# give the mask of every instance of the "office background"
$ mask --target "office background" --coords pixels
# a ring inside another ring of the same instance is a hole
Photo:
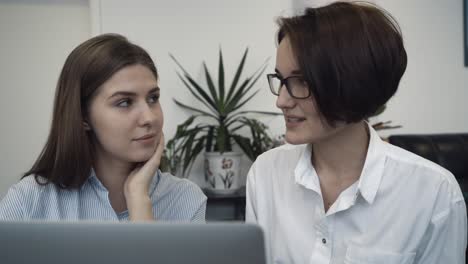
[[[159,70],[165,124],[164,131],[167,138],[172,136],[178,123],[182,122],[190,113],[179,108],[173,103],[172,97],[184,102],[192,102],[191,97],[175,74],[176,66],[169,58],[168,53],[174,54],[185,67],[199,80],[203,80],[201,64],[204,59],[212,70],[216,72],[218,49],[222,47],[226,66],[227,80],[231,79],[235,66],[239,63],[243,50],[248,46],[250,51],[246,66],[246,73],[255,70],[266,58],[270,57],[268,72],[273,71],[275,62],[275,17],[297,13],[303,6],[324,4],[331,1],[319,0],[240,0],[236,1],[220,0],[139,0],[133,1],[111,0],[0,0],[0,120],[1,124],[0,151],[0,198],[4,196],[9,186],[18,181],[22,173],[30,167],[43,147],[49,130],[55,86],[61,68],[67,55],[80,43],[96,34],[108,32],[120,33],[147,49],[154,59]],[[408,67],[397,94],[388,104],[388,108],[376,121],[392,120],[403,128],[381,132],[383,136],[406,133],[468,132],[468,68],[464,66],[463,33],[463,0],[377,0],[376,2],[394,15],[402,29],[409,58]],[[259,95],[247,106],[251,109],[275,111],[275,99],[268,90],[266,79],[260,79],[256,87],[260,89]],[[261,119],[270,126],[272,135],[279,135],[285,130],[281,117],[269,118]],[[204,187],[201,164],[197,162],[189,178]],[[243,176],[250,164],[245,158],[243,170]]]

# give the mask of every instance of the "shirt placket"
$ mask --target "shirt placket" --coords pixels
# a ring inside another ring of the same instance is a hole
[[[322,207],[320,210],[316,210],[317,214],[317,219],[319,219],[314,226],[315,232],[315,238],[314,249],[310,258],[309,263],[314,264],[329,264],[331,260],[332,254],[332,248],[333,244],[331,230],[332,230],[331,226],[331,220],[330,222],[332,216],[326,216]]]

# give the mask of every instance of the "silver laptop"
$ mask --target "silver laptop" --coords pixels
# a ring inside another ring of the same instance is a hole
[[[178,263],[227,264],[265,264],[265,254],[263,234],[258,226],[241,223],[178,224],[168,223],[135,223],[57,222],[0,222],[0,263],[5,264],[33,263],[42,264],[89,264],[93,263],[102,264],[155,264]]]

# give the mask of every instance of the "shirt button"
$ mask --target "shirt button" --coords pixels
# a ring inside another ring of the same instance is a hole
[[[325,243],[327,242],[325,238],[323,238],[322,241],[323,244],[327,244]]]

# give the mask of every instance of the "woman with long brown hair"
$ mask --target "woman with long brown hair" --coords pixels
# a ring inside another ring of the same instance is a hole
[[[179,179],[158,170],[164,145],[164,140],[162,132],[163,116],[159,100],[161,89],[158,84],[159,77],[154,63],[146,51],[118,34],[105,34],[90,39],[74,49],[68,57],[60,75],[55,96],[52,125],[46,145],[35,163],[29,171],[25,173],[21,181],[10,188],[7,194],[0,203],[0,220],[104,220],[125,221],[130,220],[205,221],[206,198],[199,187],[187,180]]]

